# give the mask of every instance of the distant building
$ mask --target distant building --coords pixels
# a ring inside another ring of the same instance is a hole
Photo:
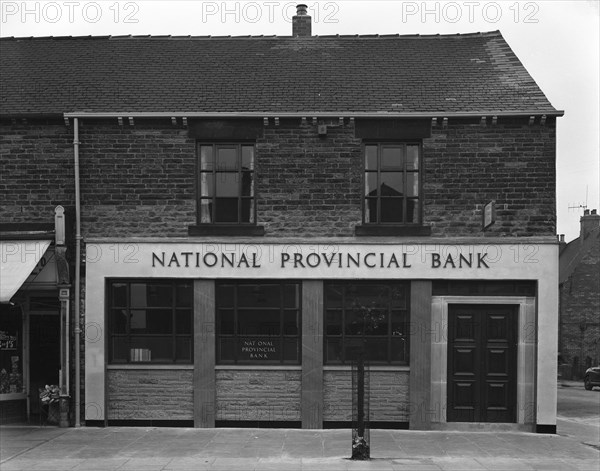
[[[562,377],[581,378],[585,370],[593,365],[598,365],[600,361],[600,217],[595,209],[591,211],[587,210],[581,218],[581,227],[580,236],[564,246],[560,252],[560,276],[559,351]]]

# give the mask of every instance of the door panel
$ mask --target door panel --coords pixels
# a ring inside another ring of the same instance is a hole
[[[469,343],[475,343],[475,327],[476,329],[474,318],[472,315],[457,315],[455,322],[455,338],[457,341]]]
[[[510,353],[508,349],[499,349],[488,349],[485,367],[486,367],[488,377],[505,377],[507,373],[509,366],[509,355]]]
[[[498,410],[504,407],[504,405],[508,402],[509,398],[509,392],[507,389],[507,384],[497,383],[488,382],[486,384],[485,401],[487,405],[489,410]]]
[[[474,421],[476,410],[477,395],[476,392],[476,385],[474,381],[467,382],[465,381],[456,381],[452,386],[453,390],[452,393],[457,399],[453,408],[453,412],[456,418],[455,421],[468,422]]]
[[[458,348],[455,350],[454,361],[454,369],[455,375],[466,376],[474,376],[473,372],[475,367],[476,357],[476,353],[475,349],[471,348]]]
[[[448,344],[448,379],[447,420],[462,422],[516,422],[516,369],[517,311],[516,306],[492,305],[449,305]]]

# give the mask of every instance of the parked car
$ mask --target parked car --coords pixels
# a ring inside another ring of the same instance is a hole
[[[584,376],[584,386],[586,390],[591,390],[595,386],[600,386],[600,366],[595,366],[597,367],[592,367],[587,369]]]

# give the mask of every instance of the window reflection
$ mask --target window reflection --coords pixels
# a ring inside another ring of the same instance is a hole
[[[211,145],[201,144],[199,148],[198,201],[198,220],[200,224],[217,223],[239,224],[255,222],[254,214],[255,210],[254,197],[254,146],[235,144]]]
[[[109,321],[110,351],[110,361],[114,363],[135,362],[169,363],[176,362],[190,363],[192,359],[192,344],[193,324],[191,307],[193,294],[192,284],[184,282],[164,281],[136,282],[113,282],[109,289],[110,297],[109,301],[110,311]]]
[[[390,283],[384,282],[366,282],[338,283],[332,282],[325,285],[325,362],[330,364],[351,362],[361,350],[370,362],[408,364],[408,284],[403,282]]]
[[[370,144],[365,146],[364,203],[363,222],[371,224],[403,224],[419,222],[420,174],[420,146],[415,144],[384,144],[376,145]]]
[[[254,282],[225,282],[217,284],[217,323],[218,327],[217,338],[217,360],[221,363],[254,363],[263,364],[284,363],[297,364],[300,360],[300,334],[301,330],[300,291],[299,283],[265,281],[260,283]]]

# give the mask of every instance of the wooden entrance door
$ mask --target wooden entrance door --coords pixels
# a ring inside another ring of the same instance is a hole
[[[517,334],[518,324],[517,307],[508,305],[458,305],[449,305],[448,332],[448,375],[447,398],[447,422],[497,422],[512,423],[516,422],[516,386]]]
[[[39,389],[45,387],[45,385],[59,385],[60,355],[60,317],[57,311],[55,314],[30,314],[29,329],[29,343],[30,347],[29,352],[29,391],[31,414],[39,414]]]

